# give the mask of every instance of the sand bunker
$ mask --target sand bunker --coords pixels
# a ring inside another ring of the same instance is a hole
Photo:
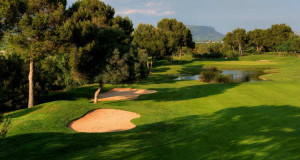
[[[134,99],[138,98],[138,96],[146,94],[151,94],[157,92],[153,90],[152,90],[132,89],[128,88],[115,88],[107,92],[99,94],[98,99],[98,101],[107,101],[124,100]]]
[[[260,62],[271,62],[268,60],[257,60]]]
[[[133,123],[129,122],[133,119],[140,118],[140,115],[136,113],[125,111],[113,109],[99,109],[94,111],[90,112],[83,117],[77,120],[72,121],[69,125],[68,127],[78,132],[96,133],[111,132],[115,132],[128,130],[136,127]]]

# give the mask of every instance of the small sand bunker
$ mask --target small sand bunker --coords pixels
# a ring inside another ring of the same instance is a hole
[[[257,60],[260,62],[271,62],[268,60]]]
[[[129,88],[115,88],[107,92],[103,93],[101,93],[98,97],[98,101],[107,101],[124,100],[134,99],[138,98],[138,96],[146,94],[151,94],[157,92],[153,90],[131,89]]]
[[[78,132],[95,133],[112,132],[116,132],[123,131],[135,128],[136,127],[133,123],[129,122],[133,119],[140,118],[140,115],[136,113],[125,111],[113,109],[100,109],[90,112],[83,117],[77,120],[72,121],[69,125],[68,127]]]

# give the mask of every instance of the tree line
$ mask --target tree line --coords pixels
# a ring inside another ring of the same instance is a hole
[[[1,41],[0,66],[0,102],[1,110],[24,108],[25,104],[30,108],[40,102],[42,96],[51,91],[66,88],[73,88],[84,84],[99,83],[98,88],[94,95],[94,103],[97,103],[97,98],[105,84],[128,84],[146,77],[151,73],[153,61],[160,58],[169,58],[178,51],[181,57],[183,48],[184,47],[194,48],[194,44],[190,30],[186,28],[184,24],[174,19],[162,19],[158,24],[157,28],[148,24],[141,24],[134,30],[132,21],[127,17],[115,16],[115,9],[98,0],[83,0],[75,2],[68,9],[66,6],[66,0],[2,0],[0,3],[0,37]]]
[[[271,26],[271,28],[265,29],[255,29],[251,31],[246,32],[246,30],[242,28],[238,28],[232,31],[227,33],[223,40],[224,43],[231,48],[233,52],[237,51],[239,55],[243,55],[243,51],[254,48],[257,53],[274,51],[279,52],[300,52],[300,36],[295,35],[291,27],[285,24],[276,24]]]

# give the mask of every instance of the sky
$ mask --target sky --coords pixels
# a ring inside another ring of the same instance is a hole
[[[117,15],[128,16],[133,22],[135,27],[140,23],[146,23],[155,25],[163,18],[175,18],[187,25],[194,25],[209,26],[213,27],[218,31],[224,34],[231,31],[237,27],[244,28],[249,31],[257,28],[261,28],[263,29],[268,28],[273,24],[284,23],[292,27],[295,32],[300,32],[300,0],[102,0],[107,4],[111,5],[115,10]],[[69,5],[77,0],[68,0],[68,5]]]

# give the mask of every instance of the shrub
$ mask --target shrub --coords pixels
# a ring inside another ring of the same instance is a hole
[[[215,68],[211,68],[205,71],[201,72],[201,74],[200,79],[205,82],[213,82],[216,77],[217,76],[221,73],[220,72],[217,68],[213,67]]]
[[[220,74],[215,77],[215,81],[219,83],[231,83],[232,81],[232,77],[228,75],[222,75]]]
[[[236,57],[239,56],[237,52],[235,53],[231,50],[229,50],[225,52],[224,55],[225,57],[230,58]]]
[[[220,71],[215,67],[211,67],[213,68],[209,68],[208,71],[215,72],[219,72],[220,74]]]

